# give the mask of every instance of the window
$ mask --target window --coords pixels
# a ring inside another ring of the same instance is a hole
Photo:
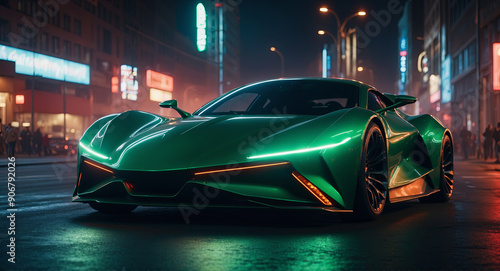
[[[380,100],[376,93],[375,93],[372,91],[371,90],[368,94],[368,109],[374,111],[381,109],[386,107],[384,103]]]
[[[56,25],[54,26],[60,27],[60,14],[59,12],[51,11],[54,12],[53,15],[53,16],[51,20],[53,25]]]
[[[25,46],[29,45],[28,44],[27,42],[28,40],[26,38],[22,37],[20,37],[19,40],[20,45]],[[23,34],[23,30],[24,24],[18,24],[18,34],[21,35]]]
[[[87,47],[83,47],[83,54],[82,59],[83,57],[83,62],[89,64],[90,60],[90,59]]]
[[[69,15],[64,14],[63,17],[63,29],[67,31],[71,31],[71,19]]]
[[[8,39],[9,27],[9,22],[6,20],[4,20],[0,19],[0,41],[7,41]]]
[[[476,47],[475,42],[472,42],[468,47],[468,66],[466,67],[470,67],[475,66],[475,61],[476,55],[475,57],[476,52],[475,45]]]
[[[115,49],[116,53],[116,57],[120,57],[120,49],[119,51],[120,41],[118,37],[117,36],[115,44],[116,46],[116,51]]]
[[[309,80],[282,80],[284,81],[265,82],[241,88],[219,100],[200,109],[193,114],[198,115],[267,115],[281,114],[304,115],[321,115],[328,114],[335,111],[357,106],[358,102],[358,87],[342,83],[336,83],[323,81]]]
[[[461,72],[464,70],[463,63],[463,52],[460,52],[459,56],[458,54],[458,72],[457,74],[463,73]]]
[[[59,42],[59,38],[57,37],[52,37],[52,52],[56,54],[59,54],[60,46]]]
[[[255,99],[258,95],[259,94],[253,93],[243,93],[241,94],[234,97],[234,98],[218,107],[211,112],[215,114],[226,112],[232,112],[239,113],[246,112]]]
[[[111,32],[106,29],[103,29],[102,34],[103,32],[102,45],[102,51],[106,53],[111,54],[112,48],[112,39]]]
[[[114,18],[114,20],[115,28],[119,29],[120,27],[120,17],[119,15],[115,15]]]
[[[63,40],[63,53],[66,58],[71,58],[72,54],[71,56],[71,42],[65,40],[64,42]]]
[[[74,55],[75,59],[80,60],[81,60],[81,46],[78,44],[74,44]]]
[[[77,19],[74,19],[74,34],[78,36],[82,36],[81,21]]]
[[[18,11],[24,12],[26,8],[26,0],[20,0],[16,3],[18,4],[17,7]]]
[[[41,35],[41,49],[45,51],[48,51],[49,49],[49,34],[47,32],[43,32]]]

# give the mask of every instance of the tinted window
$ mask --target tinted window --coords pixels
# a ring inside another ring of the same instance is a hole
[[[347,108],[357,107],[359,98],[358,87],[347,83],[324,80],[276,80],[242,87],[222,97],[215,101],[204,106],[193,114],[198,115],[244,114],[276,114],[321,115]]]
[[[374,92],[370,91],[369,93],[368,91],[368,109],[374,111],[378,110],[382,108],[385,108],[385,105]]]

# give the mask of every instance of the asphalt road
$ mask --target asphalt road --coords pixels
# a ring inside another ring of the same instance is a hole
[[[107,270],[255,270],[261,269],[294,270],[349,270],[372,269],[397,270],[433,269],[448,270],[500,270],[500,166],[475,160],[467,162],[460,161],[456,163],[454,196],[450,202],[442,204],[422,204],[416,201],[391,205],[379,220],[365,223],[345,223],[335,215],[322,212],[305,212],[270,210],[204,210],[198,215],[192,217],[188,226],[176,208],[139,208],[129,215],[115,216],[98,213],[85,204],[70,202],[75,180],[75,166],[71,164],[26,165],[16,167],[15,196],[15,263],[9,262],[10,238],[8,234],[10,221],[8,209],[7,167],[0,168],[1,203],[0,234],[1,246],[0,269]]]

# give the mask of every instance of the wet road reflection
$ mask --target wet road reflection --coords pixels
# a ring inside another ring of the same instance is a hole
[[[65,193],[71,195],[74,179],[71,173],[65,174],[63,182],[50,177],[51,168],[23,168],[24,174],[36,173],[47,177],[41,180],[28,180],[18,203],[23,207],[18,216],[17,269],[128,270],[239,270],[276,269],[280,270],[385,269],[500,269],[500,171],[482,164],[462,163],[457,166],[455,191],[452,201],[442,204],[421,204],[418,200],[390,205],[379,220],[365,223],[345,223],[337,215],[325,212],[240,209],[218,210],[204,210],[199,215],[191,217],[191,224],[187,225],[176,208],[150,208],[140,207],[130,215],[115,216],[98,213],[86,205],[71,203],[69,197],[60,197]],[[40,196],[40,191],[52,186],[54,190]]]

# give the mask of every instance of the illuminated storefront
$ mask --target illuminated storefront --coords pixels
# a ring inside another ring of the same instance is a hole
[[[16,127],[31,127],[33,116],[34,124],[33,130],[40,128],[41,132],[52,137],[66,137],[72,139],[79,139],[90,123],[91,107],[88,96],[90,80],[90,67],[86,65],[58,58],[3,45],[0,45],[0,60],[11,65],[7,68],[2,67],[2,72],[11,75],[7,77],[0,77],[0,117],[4,124],[10,122]],[[32,99],[34,102],[32,107]]]
[[[150,70],[146,70],[146,84],[150,89],[150,101],[161,102],[167,100],[171,100],[173,96],[172,94],[173,90],[173,77],[160,73]]]

